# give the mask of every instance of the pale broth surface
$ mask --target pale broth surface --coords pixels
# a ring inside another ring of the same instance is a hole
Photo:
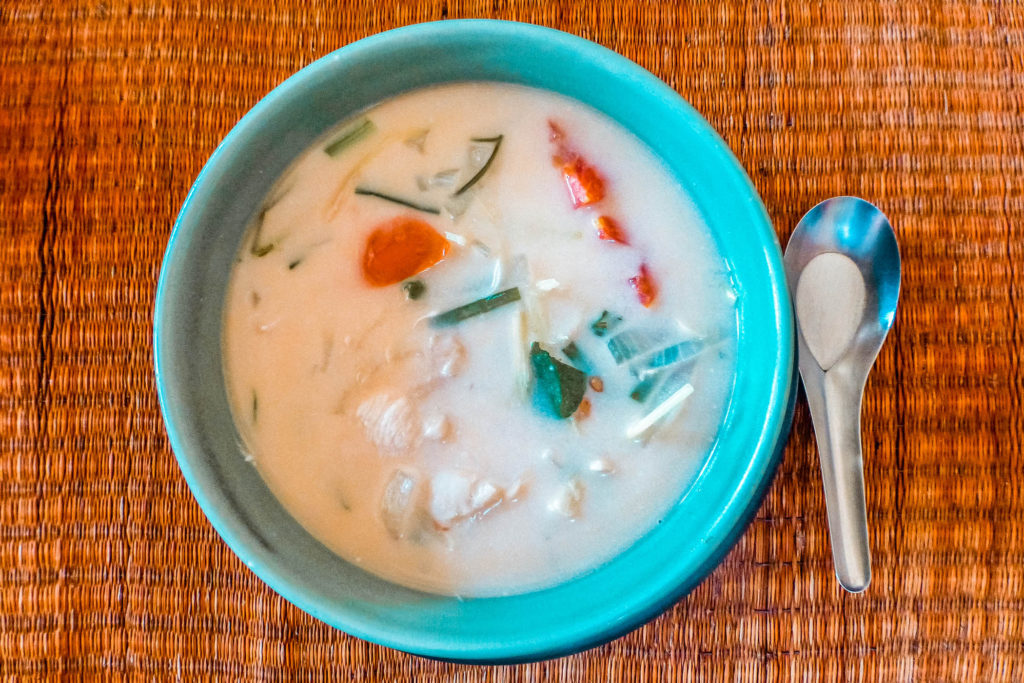
[[[473,82],[408,93],[369,110],[364,119],[346,123],[301,157],[275,187],[242,246],[227,294],[223,344],[229,397],[240,434],[259,472],[286,509],[313,535],[339,555],[389,580],[427,591],[468,596],[510,594],[552,585],[593,569],[640,538],[677,501],[713,446],[732,386],[735,359],[735,296],[723,261],[686,195],[646,147],[609,119],[573,101],[538,90]],[[371,286],[364,271],[365,246],[373,230],[402,216],[424,221],[447,239],[447,253],[439,263],[410,278],[424,286],[415,300],[401,283]],[[531,362],[533,341],[561,362],[587,372],[586,406],[564,420],[551,413]],[[602,175],[606,196],[593,204],[575,207],[562,168],[551,160],[568,145]],[[451,325],[439,326],[433,316],[513,287],[519,299]],[[631,282],[643,266],[657,284],[657,300],[645,308]],[[599,238],[594,221],[612,215],[628,236],[628,244]],[[606,310],[614,327],[599,337],[591,326]],[[630,397],[648,375],[656,378],[647,398]],[[641,330],[639,349],[626,344],[628,330]],[[574,361],[561,350],[572,341],[580,353]],[[552,121],[570,142],[553,141]],[[358,189],[413,203],[414,209]],[[677,362],[662,349],[693,355]],[[477,174],[479,181],[454,197]],[[335,155],[324,150],[339,139]]]

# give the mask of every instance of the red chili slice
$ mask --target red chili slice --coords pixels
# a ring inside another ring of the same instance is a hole
[[[636,293],[639,301],[645,307],[651,307],[654,303],[658,294],[658,288],[646,264],[641,264],[638,275],[629,279],[629,281]]]
[[[595,168],[586,162],[583,158],[567,141],[563,128],[553,120],[548,120],[549,138],[556,148],[551,161],[560,169],[565,179],[574,209],[601,201],[605,195],[605,185],[603,177]]]
[[[601,240],[613,241],[624,245],[628,245],[629,241],[620,223],[611,217],[602,215],[597,218],[595,222],[598,231],[598,235]]]
[[[605,197],[605,191],[604,180],[596,169],[586,163],[582,158],[577,156],[576,158],[562,166],[562,171],[566,181],[572,203],[574,208],[590,205],[600,201]]]

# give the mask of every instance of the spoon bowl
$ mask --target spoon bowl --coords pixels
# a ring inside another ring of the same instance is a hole
[[[866,380],[894,320],[901,280],[901,262],[895,234],[886,216],[875,205],[855,197],[837,197],[820,202],[801,219],[788,243],[784,259],[788,283],[796,308],[799,367],[814,425],[821,464],[835,569],[841,585],[851,592],[864,591],[870,583],[871,575],[860,431],[861,403]]]

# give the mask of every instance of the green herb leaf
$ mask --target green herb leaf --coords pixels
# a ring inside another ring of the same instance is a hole
[[[605,310],[598,319],[591,324],[591,329],[595,336],[602,337],[623,322],[623,317]]]
[[[324,148],[325,153],[331,157],[335,157],[347,148],[353,145],[371,134],[376,128],[372,121],[367,118],[364,118],[345,131],[337,138]]]
[[[431,324],[435,327],[445,327],[457,324],[467,319],[496,309],[520,300],[521,296],[517,286],[509,289],[493,294],[435,316],[431,320]]]
[[[422,297],[426,290],[425,284],[420,280],[410,280],[402,283],[402,288],[409,300],[417,300]]]
[[[586,374],[579,370],[554,358],[537,342],[532,342],[530,354],[530,358],[534,376],[536,390],[546,399],[553,413],[563,419],[570,417],[580,407],[586,388]]]
[[[503,135],[499,135],[492,138],[472,138],[470,142],[483,143],[493,143],[493,148],[491,154],[478,172],[452,195],[454,197],[461,195],[474,185],[486,174],[493,162],[500,148],[503,139]]]
[[[370,196],[385,200],[405,207],[435,215],[440,215],[440,208],[424,205],[408,200],[390,195],[367,188],[358,187],[354,190],[356,195]]]
[[[254,425],[257,421],[258,415],[258,398],[257,394],[255,390],[253,390],[252,395],[252,406],[251,410],[252,418],[252,422]]]

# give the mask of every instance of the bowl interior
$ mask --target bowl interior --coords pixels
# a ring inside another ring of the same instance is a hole
[[[793,391],[793,331],[778,242],[756,192],[731,153],[705,121],[670,88],[627,59],[582,39],[539,27],[495,21],[456,21],[406,27],[357,42],[308,66],[269,94],[229,134],[198,177],[177,220],[161,273],[155,317],[155,357],[160,398],[173,448],[193,494],[228,545],[270,586],[315,617],[365,639],[429,656],[479,661],[536,659],[581,649],[623,633],[660,612],[699,582],[732,545],[760,500],[774,470],[791,415]],[[586,576],[548,590],[512,597],[463,601],[420,593],[390,584],[346,563],[317,542],[284,511],[253,468],[242,457],[224,389],[220,343],[223,300],[231,265],[246,225],[273,182],[301,151],[337,122],[389,96],[425,85],[464,80],[496,80],[544,88],[575,98],[609,115],[654,149],[688,191],[736,276],[740,330],[737,377],[718,443],[691,488],[657,527],[619,557]]]

